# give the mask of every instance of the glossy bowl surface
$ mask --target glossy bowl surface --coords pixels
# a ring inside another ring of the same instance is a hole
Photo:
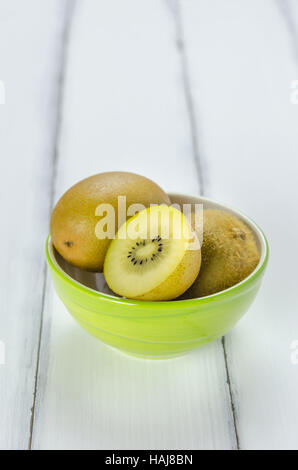
[[[56,291],[70,313],[79,324],[91,334],[103,342],[128,354],[143,358],[159,359],[176,357],[226,334],[248,310],[258,291],[268,260],[268,243],[263,233],[256,224],[242,214],[235,210],[206,198],[175,194],[170,194],[172,202],[181,204],[200,203],[206,208],[219,208],[230,212],[242,219],[253,230],[260,253],[260,262],[251,275],[238,284],[228,289],[212,295],[198,299],[158,302],[139,301],[120,298],[111,292],[105,282],[102,274],[85,272],[67,263],[53,248],[49,236],[46,245],[46,257]]]

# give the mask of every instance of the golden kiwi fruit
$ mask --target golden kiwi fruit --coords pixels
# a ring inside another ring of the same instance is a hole
[[[183,214],[175,208],[163,205],[145,209],[122,225],[108,249],[104,264],[104,273],[107,284],[116,293],[121,296],[133,299],[157,301],[174,299],[186,291],[194,281],[198,274],[201,262],[201,254],[199,244],[196,250],[190,248],[190,244],[193,239],[193,234],[187,220]],[[134,227],[139,228],[136,234]]]
[[[105,257],[111,238],[99,239],[96,234],[96,228],[100,219],[96,211],[99,205],[104,204],[112,205],[115,212],[115,234],[120,226],[118,219],[118,196],[126,197],[126,208],[134,204],[140,204],[147,208],[152,204],[171,204],[169,197],[160,187],[148,178],[130,172],[106,172],[89,177],[72,186],[61,198],[57,203],[52,213],[50,225],[51,236],[53,245],[63,258],[72,264],[82,269],[93,271],[102,272]],[[130,215],[125,214],[124,223]]]
[[[212,209],[206,209],[203,213],[203,229],[202,258],[201,268],[198,276],[191,288],[185,294],[184,298],[195,298],[207,296],[229,288],[246,278],[257,266],[260,257],[255,238],[250,228],[241,220],[237,217],[225,211]]]

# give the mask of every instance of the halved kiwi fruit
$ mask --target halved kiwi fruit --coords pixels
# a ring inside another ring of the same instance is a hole
[[[169,300],[177,297],[187,290],[194,281],[198,274],[201,262],[201,256],[200,249],[190,249],[193,234],[187,220],[181,212],[172,207],[162,205],[149,208],[140,212],[122,225],[108,249],[104,264],[104,274],[108,285],[116,293],[121,296],[134,299],[151,300]]]
[[[192,287],[185,293],[184,298],[195,298],[210,295],[231,287],[244,279],[256,268],[260,257],[255,238],[251,230],[242,220],[228,212],[220,210],[208,209],[203,212],[204,219],[203,225],[202,262],[200,272]]]

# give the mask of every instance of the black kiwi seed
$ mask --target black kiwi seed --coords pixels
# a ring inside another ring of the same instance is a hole
[[[147,242],[147,240],[139,241],[141,242],[136,242],[135,246],[130,249],[132,250],[127,253],[129,253],[127,257],[132,262],[134,266],[138,264],[141,265],[148,262],[149,259],[151,259],[151,261],[155,261],[159,256],[159,252],[160,254],[163,250],[163,242],[162,237],[158,236],[154,238],[150,241],[153,243],[157,242],[158,246],[157,247],[157,252],[152,254],[150,258],[140,259],[135,258],[136,252],[137,251],[132,251],[137,249],[137,247],[142,246],[146,246]]]

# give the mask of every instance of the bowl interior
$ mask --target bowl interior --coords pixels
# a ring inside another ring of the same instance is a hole
[[[258,265],[255,270],[251,273],[249,277],[255,273],[263,263],[266,257],[267,251],[266,241],[264,235],[254,222],[238,211],[220,203],[210,200],[208,198],[169,193],[172,203],[178,204],[182,207],[183,204],[203,204],[203,209],[220,209],[231,213],[244,221],[251,229],[255,237],[260,254],[260,260]],[[85,271],[73,266],[62,258],[49,241],[49,254],[56,267],[73,280],[89,289],[97,291],[113,297],[119,298],[116,294],[111,291],[108,286],[102,273],[95,273]]]

